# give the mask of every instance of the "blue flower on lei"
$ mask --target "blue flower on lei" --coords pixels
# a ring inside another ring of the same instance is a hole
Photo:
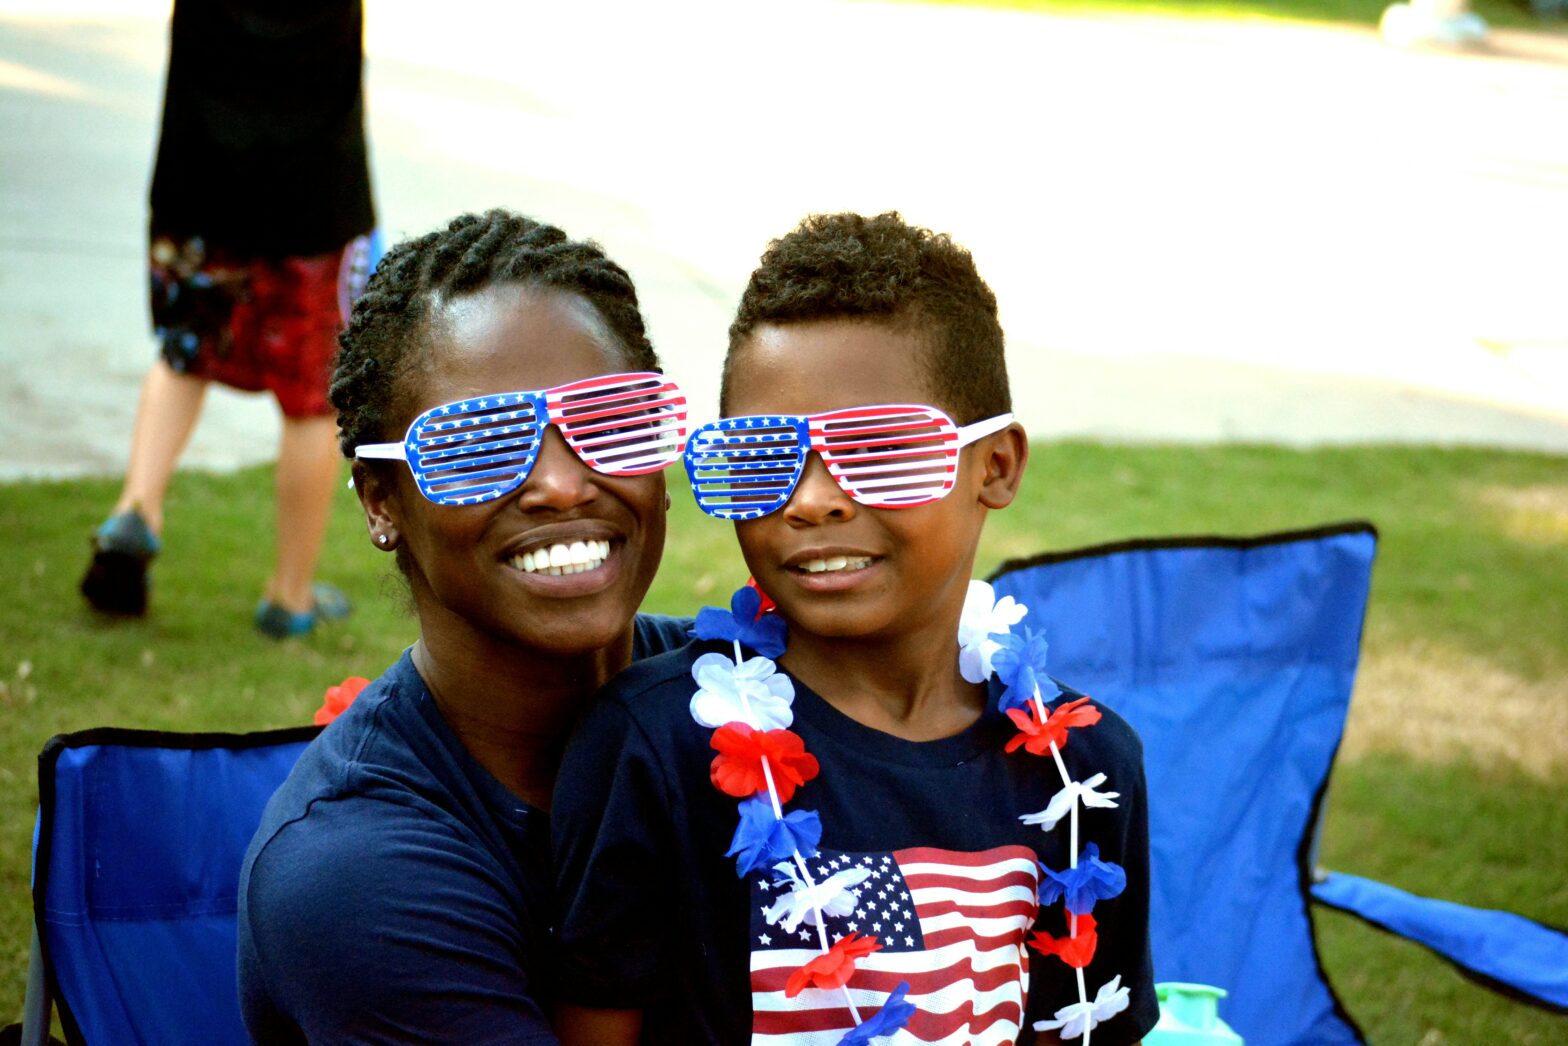
[[[1001,709],[1018,708],[1027,710],[1037,690],[1042,701],[1049,701],[1062,694],[1062,690],[1046,673],[1049,645],[1043,632],[1036,632],[1025,626],[1021,631],[1000,636],[997,641],[1001,647],[992,655],[991,664],[998,678],[1008,687],[999,702]]]
[[[1112,899],[1120,894],[1126,887],[1126,874],[1122,867],[1114,863],[1100,860],[1098,844],[1090,842],[1085,845],[1076,867],[1057,872],[1042,863],[1040,867],[1044,875],[1040,883],[1038,895],[1041,905],[1054,904],[1057,899],[1065,896],[1067,911],[1078,915],[1091,914],[1096,901]]]
[[[874,1038],[891,1035],[903,1027],[916,1010],[915,1005],[905,1001],[905,997],[910,988],[908,981],[898,985],[878,1011],[839,1039],[838,1046],[855,1046],[868,1043]]]
[[[815,856],[822,832],[820,818],[816,811],[804,810],[791,811],[781,819],[775,816],[770,800],[760,794],[739,802],[740,820],[727,856],[737,856],[737,874],[743,878],[753,870],[768,869],[779,862],[790,860],[797,850],[804,860]]]
[[[762,600],[760,591],[748,585],[740,588],[733,594],[728,611],[713,607],[703,607],[698,614],[690,633],[698,639],[738,642],[764,657],[776,658],[786,650],[787,625],[778,614],[766,614],[759,616]]]

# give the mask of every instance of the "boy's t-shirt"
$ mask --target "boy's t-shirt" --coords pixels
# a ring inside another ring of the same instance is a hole
[[[737,802],[710,783],[711,734],[690,716],[695,658],[729,646],[700,642],[633,666],[612,682],[577,730],[558,779],[551,819],[560,894],[558,997],[587,1007],[643,1009],[645,1043],[832,1043],[851,1023],[842,993],[807,988],[791,1000],[783,989],[790,973],[819,952],[814,927],[769,924],[764,912],[783,892],[759,872],[742,879],[727,852],[737,824]],[[1003,751],[1016,730],[995,703],[960,735],[915,743],[860,725],[795,679],[794,730],[820,762],[820,774],[797,791],[787,810],[819,810],[823,829],[818,856],[807,862],[814,880],[864,867],[854,912],[826,919],[829,941],[848,932],[875,935],[883,949],[860,961],[850,986],[864,1018],[902,981],[918,1009],[906,1030],[923,1041],[1002,1042],[1031,1041],[1031,1024],[1078,1000],[1075,973],[1063,962],[1023,947],[1033,930],[1067,933],[1060,903],[1038,911],[1036,859],[1058,870],[1068,866],[1066,823],[1048,833],[1018,820],[1045,807],[1062,783],[1051,758]],[[1116,975],[1131,991],[1129,1009],[1095,1028],[1092,1041],[1103,1046],[1137,1042],[1158,1018],[1148,943],[1148,837],[1141,745],[1131,727],[1102,705],[1102,721],[1073,731],[1061,753],[1075,781],[1106,773],[1102,790],[1120,792],[1119,807],[1081,811],[1081,843],[1097,842],[1102,859],[1123,865],[1128,884],[1121,896],[1095,905],[1099,947],[1085,973],[1089,998]]]

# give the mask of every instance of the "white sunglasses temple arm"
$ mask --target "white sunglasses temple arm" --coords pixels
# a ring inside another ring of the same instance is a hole
[[[1015,416],[1010,412],[1001,414],[958,428],[957,433],[959,447],[964,447],[986,436],[1002,430],[1012,423]]]
[[[356,459],[391,460],[406,461],[406,451],[403,443],[385,443],[363,444],[356,446],[354,455]]]
[[[407,461],[406,452],[403,443],[378,443],[376,444],[361,444],[355,447],[354,459],[398,460]],[[351,475],[347,482],[347,488],[354,489],[354,481]]]

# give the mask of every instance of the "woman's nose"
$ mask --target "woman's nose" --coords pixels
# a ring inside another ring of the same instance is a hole
[[[854,501],[845,493],[831,474],[817,452],[809,453],[797,485],[782,511],[786,520],[796,526],[818,525],[830,521],[841,521],[853,518],[856,508]]]
[[[567,444],[556,425],[546,426],[534,465],[521,490],[519,505],[523,508],[569,509],[597,497],[598,488],[594,481],[594,473]]]

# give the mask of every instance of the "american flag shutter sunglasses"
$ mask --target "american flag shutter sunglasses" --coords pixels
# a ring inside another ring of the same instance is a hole
[[[727,418],[704,425],[691,434],[683,460],[700,509],[720,519],[746,520],[770,513],[785,505],[800,480],[809,452],[816,451],[840,487],[857,503],[880,508],[912,507],[941,499],[954,487],[959,449],[1012,423],[1013,414],[1002,414],[959,428],[944,411],[931,406],[899,404],[857,407],[810,415],[756,415]]]
[[[587,466],[605,475],[630,476],[664,469],[680,456],[688,429],[686,397],[675,383],[653,371],[597,376],[544,390],[499,393],[438,406],[417,416],[401,443],[362,444],[355,448],[355,458],[406,461],[423,496],[439,505],[466,505],[487,502],[515,490],[526,480],[537,458],[545,426],[556,424],[568,445]]]

